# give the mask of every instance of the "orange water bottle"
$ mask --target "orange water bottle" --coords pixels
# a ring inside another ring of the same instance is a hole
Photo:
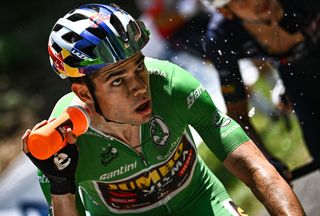
[[[89,108],[84,108],[80,106],[70,106],[58,117],[44,126],[32,131],[31,132],[27,140],[27,145],[29,150],[32,155],[38,159],[43,160],[47,159],[53,155],[61,149],[67,144],[65,137],[65,135],[67,128],[71,128],[73,133],[77,136],[84,134],[87,130],[90,124],[90,112]]]

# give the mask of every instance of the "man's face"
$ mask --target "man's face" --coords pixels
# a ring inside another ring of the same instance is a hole
[[[276,4],[277,4],[276,0],[231,0],[228,4],[228,8],[241,19],[257,21],[255,20],[270,20],[273,16],[272,12],[274,9]]]
[[[95,87],[95,93],[100,106],[105,117],[110,120],[132,125],[140,125],[148,121],[151,115],[151,111],[152,111],[149,84],[149,78],[147,70],[144,63],[144,57],[141,52],[128,59],[105,67],[99,70],[93,80]]]

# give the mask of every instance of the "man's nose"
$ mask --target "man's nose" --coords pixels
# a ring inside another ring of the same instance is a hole
[[[134,96],[137,96],[146,92],[147,88],[147,84],[146,80],[145,80],[141,77],[137,76],[133,78],[132,77],[130,88],[131,92],[133,92]]]

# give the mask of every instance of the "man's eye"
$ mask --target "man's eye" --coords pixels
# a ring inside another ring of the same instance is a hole
[[[117,79],[113,81],[112,80],[112,84],[113,86],[117,86],[121,85],[122,81],[122,79],[118,78],[120,79]]]
[[[137,68],[138,71],[142,70],[144,68],[144,64],[142,63],[138,65]]]

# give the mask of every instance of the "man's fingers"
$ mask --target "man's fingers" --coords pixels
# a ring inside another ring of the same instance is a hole
[[[73,144],[75,143],[77,139],[76,135],[75,135],[72,133],[72,129],[71,128],[67,128],[65,136],[67,141],[67,143]]]
[[[35,130],[47,124],[49,122],[46,120],[44,120],[34,126],[32,130]]]
[[[27,140],[31,132],[32,131],[36,130],[41,127],[42,127],[47,124],[48,124],[48,121],[46,120],[44,120],[40,122],[35,125],[32,129],[33,130],[27,129],[25,132],[22,136],[21,140],[22,142],[22,151],[26,153],[30,152],[29,151],[27,145]]]
[[[48,122],[49,123],[55,120],[57,118],[51,118],[53,119],[49,119]]]
[[[22,145],[22,150],[24,153],[28,153],[29,152],[26,142],[31,132],[30,128],[29,130],[28,128],[23,135],[21,139]]]

